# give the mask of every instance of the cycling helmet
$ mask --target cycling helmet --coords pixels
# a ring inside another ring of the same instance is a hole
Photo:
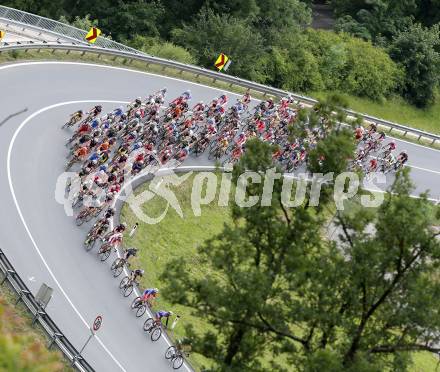
[[[96,105],[98,106],[95,106],[96,111],[101,112],[102,110],[102,106],[100,105]]]
[[[159,293],[159,289],[157,288],[153,288],[153,291],[157,293]]]
[[[142,276],[145,272],[142,268],[140,271],[139,269],[139,272]]]
[[[78,113],[81,115],[83,115],[83,110],[79,110]]]
[[[172,311],[168,311],[169,315],[173,315],[173,312]]]

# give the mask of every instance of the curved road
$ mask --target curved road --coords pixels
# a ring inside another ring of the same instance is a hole
[[[208,100],[218,95],[220,90],[175,79],[124,69],[80,63],[36,62],[0,66],[0,83],[4,88],[0,108],[0,124],[6,118],[28,108],[27,112],[14,115],[0,126],[0,245],[34,295],[43,281],[54,288],[54,295],[46,310],[78,350],[89,336],[88,326],[98,314],[103,314],[103,324],[97,335],[86,348],[84,356],[97,371],[136,371],[143,370],[157,372],[173,370],[163,357],[167,345],[164,338],[153,344],[142,331],[143,318],[137,320],[129,307],[131,300],[122,298],[118,289],[119,279],[112,279],[109,269],[109,262],[102,264],[93,252],[88,253],[81,247],[88,226],[76,227],[72,217],[66,216],[62,205],[55,201],[56,180],[63,171],[66,151],[64,145],[67,133],[59,129],[70,113],[78,109],[88,109],[96,102],[105,102],[104,110],[110,109],[137,96],[144,96],[165,86],[169,89],[167,98],[175,97],[190,87],[194,101]],[[417,185],[417,192],[431,189],[431,197],[439,200],[440,192],[437,187],[440,183],[440,152],[410,143],[398,143],[398,149],[406,148],[409,152],[413,178]],[[207,163],[203,159],[189,159],[186,165]]]

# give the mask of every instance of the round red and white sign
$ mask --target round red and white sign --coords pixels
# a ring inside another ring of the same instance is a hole
[[[99,315],[99,317],[98,315],[94,321],[93,326],[93,331],[98,331],[101,326],[102,322],[102,316]]]

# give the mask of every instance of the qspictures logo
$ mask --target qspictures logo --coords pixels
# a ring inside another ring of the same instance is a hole
[[[125,183],[118,195],[115,195],[112,205],[116,204],[116,199],[125,201],[139,220],[147,224],[157,224],[163,220],[171,208],[182,218],[185,218],[181,203],[174,190],[190,179],[194,173],[191,186],[191,210],[194,216],[201,216],[203,205],[209,205],[214,202],[221,207],[229,207],[231,202],[242,208],[250,208],[260,203],[262,207],[271,205],[275,181],[282,180],[281,203],[287,208],[294,208],[303,204],[308,193],[310,206],[318,206],[323,186],[332,187],[332,196],[337,209],[344,210],[344,201],[360,195],[360,202],[365,207],[377,207],[384,201],[384,196],[378,185],[386,185],[386,176],[382,173],[372,173],[361,180],[358,174],[353,172],[345,172],[337,175],[333,173],[308,175],[304,173],[296,175],[278,173],[275,168],[269,169],[262,173],[249,171],[245,172],[238,177],[236,187],[232,187],[232,174],[228,172],[199,172],[189,171],[185,173],[176,173],[175,168],[176,164],[168,163],[161,166],[150,166],[146,168],[139,174]],[[55,197],[58,202],[63,205],[67,215],[72,216],[74,211],[73,205],[85,182],[92,183],[91,193],[85,197],[82,203],[84,208],[93,207],[97,199],[103,200],[106,196],[106,192],[95,183],[97,173],[82,179],[75,172],[64,172],[58,179],[55,192]],[[155,216],[150,216],[143,206],[155,198],[163,199],[163,210]],[[261,195],[248,195],[246,190],[253,184],[259,184],[263,186]],[[133,184],[149,181],[146,189],[136,194],[133,190]],[[359,195],[362,188],[374,192],[367,194]]]

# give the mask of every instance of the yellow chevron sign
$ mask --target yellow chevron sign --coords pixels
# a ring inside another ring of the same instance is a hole
[[[5,32],[0,30],[0,42],[2,40],[6,33]]]
[[[222,70],[228,61],[229,60],[228,56],[227,56],[223,53],[221,53],[217,59],[215,63],[215,66],[219,71]]]
[[[94,43],[97,39],[100,34],[101,34],[101,30],[93,26],[87,34],[85,38],[89,43]]]

